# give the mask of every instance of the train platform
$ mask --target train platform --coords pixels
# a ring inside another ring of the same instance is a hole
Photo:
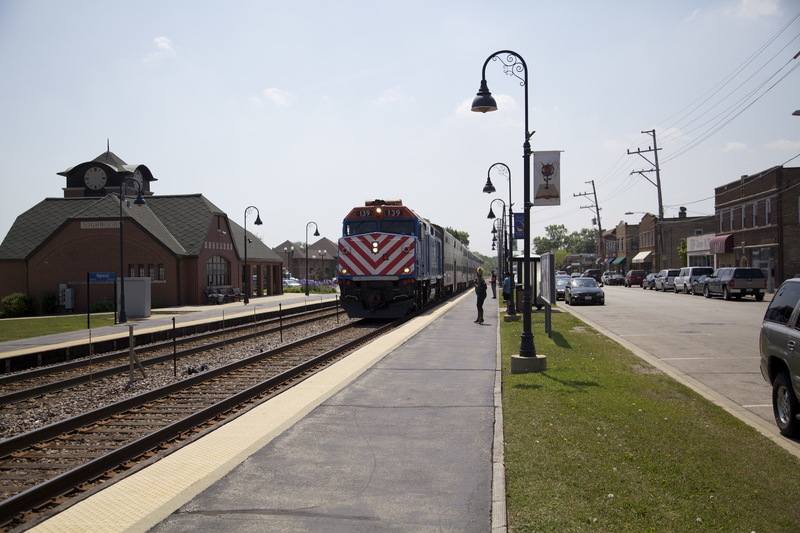
[[[251,298],[249,303],[235,302],[154,309],[148,318],[131,318],[125,323],[22,339],[0,342],[0,359],[38,352],[45,348],[54,348],[100,341],[128,336],[132,327],[136,334],[157,330],[166,330],[176,325],[182,326],[243,316],[265,311],[286,310],[295,310],[311,304],[338,298],[338,293],[322,294],[311,294],[307,297],[302,293],[286,293],[279,295]]]
[[[506,530],[498,317],[498,308],[487,302],[485,324],[475,325],[475,299],[471,291],[419,317],[209,433],[87,497],[29,530],[36,532],[95,531],[148,531],[159,533],[192,531],[283,532],[314,531],[337,532],[395,531],[478,532]]]

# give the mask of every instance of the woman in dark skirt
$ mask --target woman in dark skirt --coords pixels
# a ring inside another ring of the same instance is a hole
[[[484,271],[481,266],[476,269],[477,277],[474,282],[475,286],[475,292],[477,296],[477,305],[478,317],[474,322],[480,324],[484,323],[483,314],[483,304],[487,295],[487,284],[483,277]]]

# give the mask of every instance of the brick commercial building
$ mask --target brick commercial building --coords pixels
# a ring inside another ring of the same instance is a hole
[[[800,273],[800,168],[773,167],[751,176],[746,176],[715,189],[715,199],[716,235],[710,244],[711,252],[716,258],[715,266],[749,266],[762,268],[767,272],[772,286],[776,286],[784,280]]]
[[[116,292],[114,282],[88,284],[89,273],[115,273],[118,277],[122,267],[124,278],[148,279],[152,307],[200,304],[207,303],[206,286],[245,289],[245,237],[247,241],[247,263],[252,277],[251,297],[281,293],[281,259],[254,234],[246,231],[201,194],[158,196],[151,191],[151,183],[157,181],[145,165],[129,165],[108,150],[90,162],[85,162],[58,173],[66,178],[63,198],[47,198],[19,216],[0,246],[0,298],[17,291],[37,299],[46,294],[60,295],[62,307],[79,312],[98,302],[113,302]],[[134,201],[140,193],[145,204]]]

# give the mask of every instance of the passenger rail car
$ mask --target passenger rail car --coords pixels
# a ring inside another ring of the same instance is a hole
[[[475,268],[483,263],[451,234],[442,228],[423,219],[399,200],[375,200],[365,202],[365,206],[353,208],[344,219],[342,236],[339,240],[338,276],[342,306],[351,318],[393,318],[400,317],[430,301],[465,289],[475,277]]]

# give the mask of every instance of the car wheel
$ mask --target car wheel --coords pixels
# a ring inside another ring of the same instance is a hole
[[[800,410],[800,406],[792,388],[788,375],[785,373],[780,373],[776,377],[773,383],[772,397],[774,417],[781,434],[788,437],[795,437],[800,435],[800,423],[796,417]]]
[[[764,297],[764,294],[760,292],[757,292],[755,295],[755,299],[758,301],[763,301]]]
[[[711,298],[711,294],[708,288],[708,286],[704,286],[703,289],[703,296],[706,298]]]
[[[731,295],[726,286],[723,286],[722,289],[722,295],[723,299],[728,301],[731,300]]]

